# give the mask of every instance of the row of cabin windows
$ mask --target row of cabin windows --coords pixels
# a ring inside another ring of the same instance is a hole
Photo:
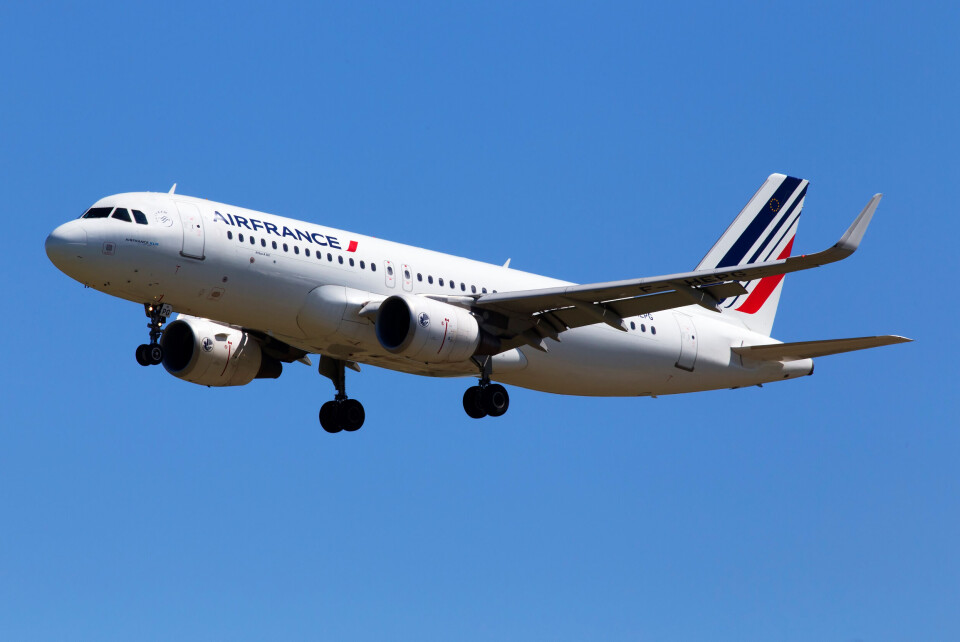
[[[138,210],[130,210],[126,208],[95,207],[87,210],[81,217],[86,219],[105,218],[110,218],[130,223],[134,220],[137,224],[148,225],[147,219],[144,213]],[[132,211],[133,220],[131,220],[131,211]]]
[[[256,238],[252,235],[245,238],[244,233],[238,233],[237,238],[239,242],[244,243],[248,238],[250,245],[257,246]],[[290,247],[286,242],[278,245],[277,241],[271,241],[270,245],[274,250],[281,249],[285,252],[290,252]],[[318,260],[322,260],[324,256],[322,251],[316,251],[314,254]],[[260,237],[260,246],[266,248],[268,244],[265,238]],[[300,247],[294,244],[293,249],[293,254],[300,255]],[[303,252],[304,256],[311,257],[311,251],[309,248],[305,248]],[[333,253],[327,253],[326,257],[329,262],[333,262],[334,258]],[[355,266],[357,263],[354,258],[349,258],[348,262],[351,267]],[[366,262],[360,259],[359,263],[360,269],[366,269]],[[338,255],[337,259],[340,264],[346,263],[342,255]],[[232,231],[227,231],[227,236],[231,241],[234,237]],[[376,272],[376,264],[370,263],[370,270]]]
[[[244,233],[237,233],[237,240],[242,243],[246,242]],[[252,235],[248,235],[250,245],[257,245],[256,238]],[[358,263],[352,257],[347,260],[350,267],[354,267]],[[318,260],[323,260],[323,252],[318,250],[314,254]],[[411,274],[409,270],[404,269],[404,279],[411,280]],[[333,253],[326,253],[327,262],[333,262],[334,258]],[[281,243],[283,252],[289,252],[290,248],[287,243]],[[394,276],[394,271],[392,265],[386,267],[389,276]],[[267,248],[267,240],[261,237],[259,246]],[[337,260],[342,266],[345,262],[343,255],[337,255]],[[275,250],[279,249],[277,241],[271,241],[270,246]],[[300,247],[294,244],[293,251],[296,255],[300,255]],[[371,271],[376,272],[377,268],[376,263],[371,262],[369,266]],[[310,257],[312,251],[308,248],[304,248],[304,256]],[[360,259],[359,264],[360,269],[366,269],[366,262]],[[449,282],[451,289],[456,289],[457,283],[451,279]],[[433,275],[427,275],[428,284],[434,284]],[[424,280],[422,273],[417,273],[417,279],[420,283]],[[475,285],[471,285],[470,290],[475,294],[479,291]],[[227,237],[231,241],[234,237],[233,232],[228,230]],[[460,286],[461,291],[466,291],[466,284],[461,281]],[[444,287],[444,278],[438,278],[438,284]],[[482,294],[487,294],[487,288],[483,286],[480,290]],[[494,294],[498,290],[493,290]]]
[[[470,292],[477,295],[478,291],[477,286],[473,285],[470,285]],[[428,283],[432,285],[434,282],[434,277],[431,275],[427,275],[426,279]],[[450,288],[455,290],[457,287],[457,283],[450,279],[449,284]],[[460,282],[459,287],[462,292],[466,292],[467,287],[465,283]],[[417,277],[418,282],[423,282],[424,278],[423,274],[418,272]],[[438,278],[437,282],[440,287],[444,286],[444,278]],[[480,293],[485,294],[488,292],[486,287],[480,287]],[[409,272],[405,272],[405,278],[410,279]],[[491,292],[496,293],[497,289]]]
[[[645,333],[647,329],[645,324],[640,323],[640,331]],[[630,324],[631,330],[636,330],[636,323],[631,320]],[[650,330],[652,335],[656,335],[656,328],[651,325]]]

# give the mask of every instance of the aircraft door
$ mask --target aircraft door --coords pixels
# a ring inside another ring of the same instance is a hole
[[[402,264],[401,268],[402,274],[402,289],[409,292],[413,290],[412,274],[410,266],[406,264]]]
[[[385,282],[388,287],[394,288],[396,283],[396,276],[395,269],[393,265],[392,261],[387,260],[383,261],[384,267]]]
[[[182,246],[181,255],[192,258],[204,259],[204,244],[205,240],[203,223],[200,211],[196,204],[183,202],[176,202],[182,229]]]
[[[695,365],[698,351],[697,336],[697,332],[692,317],[681,313],[674,313],[674,317],[679,327],[680,333],[680,349],[676,367],[682,369],[693,372]]]

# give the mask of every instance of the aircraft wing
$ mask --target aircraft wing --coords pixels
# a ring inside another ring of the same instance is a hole
[[[610,282],[488,294],[477,297],[471,305],[474,309],[489,310],[515,320],[527,319],[540,335],[555,338],[554,334],[569,328],[601,322],[626,331],[623,317],[696,304],[717,311],[723,298],[745,293],[743,283],[766,277],[809,269],[845,259],[856,251],[882,196],[876,193],[834,246],[818,253],[753,264]]]

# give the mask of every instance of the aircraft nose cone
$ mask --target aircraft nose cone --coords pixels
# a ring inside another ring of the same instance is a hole
[[[82,227],[71,222],[57,227],[47,238],[45,244],[45,250],[52,263],[61,269],[72,260],[76,259],[86,246],[87,242],[87,233]]]

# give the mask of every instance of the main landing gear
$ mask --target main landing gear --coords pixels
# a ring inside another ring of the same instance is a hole
[[[342,431],[354,432],[363,426],[365,418],[365,412],[361,403],[354,399],[348,399],[345,390],[345,372],[348,362],[321,355],[319,366],[320,374],[331,379],[337,390],[334,400],[324,403],[319,412],[319,420],[323,429],[329,433],[335,433]],[[350,368],[359,369],[356,365],[351,363]]]
[[[463,407],[468,416],[477,420],[486,416],[497,417],[503,415],[509,407],[509,396],[506,389],[500,384],[491,384],[490,379],[492,361],[489,356],[474,358],[480,367],[481,373],[479,385],[468,388],[463,395]]]
[[[172,312],[172,307],[168,304],[157,305],[148,303],[144,305],[146,315],[150,320],[148,327],[150,331],[150,343],[138,346],[136,350],[136,360],[142,366],[159,365],[163,359],[163,351],[158,342],[162,332],[161,328]]]

